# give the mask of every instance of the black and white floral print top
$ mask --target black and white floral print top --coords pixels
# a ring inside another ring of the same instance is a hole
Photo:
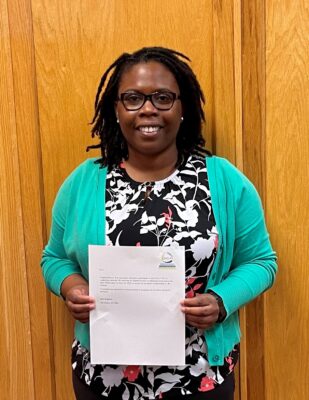
[[[141,183],[133,181],[127,174],[122,164],[108,173],[106,184],[106,245],[125,246],[185,246],[186,278],[186,297],[191,297],[204,292],[216,256],[218,241],[218,234],[213,212],[206,168],[204,158],[190,156],[172,175],[161,181]],[[77,340],[73,342],[72,361],[74,373],[89,386],[94,392],[106,397],[128,400],[165,398],[168,393],[169,398],[178,398],[183,395],[211,390],[223,382],[226,376],[233,371],[238,357],[238,345],[225,359],[225,365],[211,368],[207,358],[207,348],[203,331],[186,325],[186,366],[135,366],[91,365],[89,352]]]

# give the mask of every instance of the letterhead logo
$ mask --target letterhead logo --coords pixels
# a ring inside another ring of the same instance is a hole
[[[161,257],[161,261],[159,265],[159,267],[176,267],[176,265],[173,260],[173,254],[170,252],[166,251],[162,253]]]

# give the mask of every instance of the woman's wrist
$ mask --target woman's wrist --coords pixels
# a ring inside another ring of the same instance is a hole
[[[224,305],[222,298],[216,293],[210,290],[206,292],[210,294],[211,294],[216,300],[219,307],[219,311],[218,318],[216,322],[218,323],[223,322],[226,317],[227,313],[225,308]]]

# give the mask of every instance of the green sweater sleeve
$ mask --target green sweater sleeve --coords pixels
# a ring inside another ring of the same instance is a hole
[[[62,282],[68,276],[76,273],[81,274],[81,271],[78,264],[69,258],[66,253],[64,244],[65,238],[65,229],[67,218],[67,211],[69,206],[71,189],[71,185],[74,174],[67,178],[61,187],[58,193],[53,207],[51,228],[49,241],[44,250],[41,265],[43,274],[47,287],[55,294],[59,296]]]
[[[230,165],[229,172],[230,194],[233,199],[232,206],[227,217],[228,234],[234,236],[234,245],[231,251],[230,264],[227,271],[223,276],[223,280],[218,284],[210,288],[222,298],[228,316],[272,286],[277,269],[276,259],[276,255],[271,246],[268,232],[266,228],[263,209],[258,193],[252,183],[234,167]],[[230,217],[232,212],[233,218]]]

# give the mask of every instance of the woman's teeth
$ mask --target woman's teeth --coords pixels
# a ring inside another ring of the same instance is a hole
[[[158,131],[159,131],[160,127],[161,126],[143,126],[139,127],[139,130],[143,132],[144,133],[154,133]]]

